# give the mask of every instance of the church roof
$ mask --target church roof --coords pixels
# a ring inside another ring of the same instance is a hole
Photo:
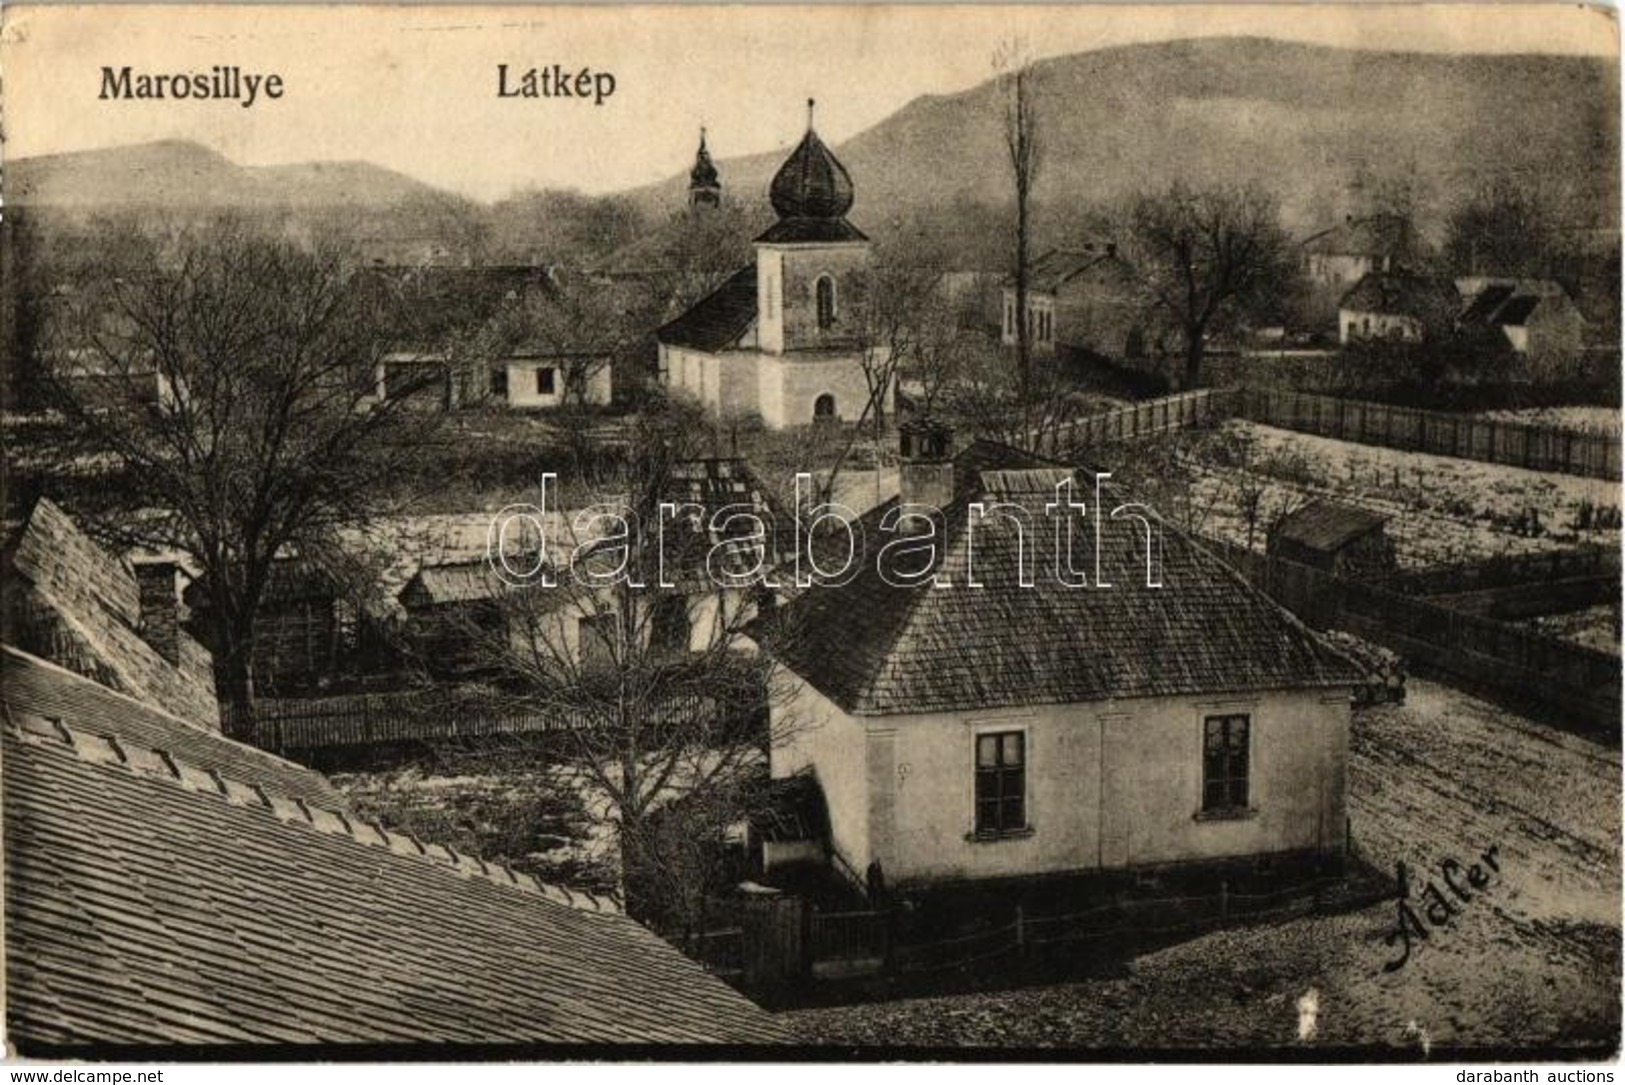
[[[735,343],[749,328],[757,314],[757,290],[756,267],[753,263],[736,272],[718,288],[677,317],[657,330],[657,338],[662,343],[710,352],[720,351]]]
[[[760,243],[779,244],[816,242],[859,242],[868,240],[867,236],[843,218],[831,219],[819,218],[782,219],[754,240]]]
[[[702,128],[699,147],[697,151],[695,162],[690,174],[691,188],[711,188],[720,186],[719,174],[707,149],[705,133]]]
[[[839,219],[849,211],[854,201],[854,190],[850,175],[809,125],[806,134],[775,175],[770,185],[770,201],[781,219],[811,218],[822,219]]]

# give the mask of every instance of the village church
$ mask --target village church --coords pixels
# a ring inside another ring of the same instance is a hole
[[[850,175],[813,129],[810,100],[808,131],[771,181],[769,197],[779,221],[754,240],[755,262],[731,275],[719,288],[658,331],[660,376],[665,387],[692,396],[718,417],[758,416],[769,429],[862,417],[870,395],[864,371],[864,310],[871,283],[871,246],[868,237],[845,219],[856,198]],[[702,143],[692,180],[713,201],[721,183]],[[889,389],[881,406],[890,409]]]

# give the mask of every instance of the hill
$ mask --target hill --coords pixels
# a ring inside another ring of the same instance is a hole
[[[326,207],[387,208],[408,202],[453,198],[440,190],[389,169],[359,161],[317,162],[261,167],[240,165],[195,142],[173,140],[19,159],[9,163],[4,179],[5,201],[26,206],[84,210],[160,204],[180,208],[305,208]]]
[[[1618,66],[1613,60],[1541,55],[1448,55],[1339,49],[1263,39],[1230,38],[1123,46],[1043,61],[1037,65],[1043,162],[1034,198],[1041,207],[1102,206],[1179,178],[1194,183],[1259,181],[1279,193],[1289,223],[1305,231],[1337,221],[1354,206],[1357,187],[1402,184],[1414,191],[1423,221],[1440,221],[1454,199],[1499,178],[1522,182],[1575,225],[1615,226],[1619,179]],[[858,187],[853,222],[871,231],[917,212],[968,204],[997,205],[1010,201],[998,89],[990,82],[956,95],[922,97],[836,148]],[[783,152],[719,161],[726,189],[740,201],[760,200]],[[647,211],[675,205],[683,198],[685,176],[629,193]]]

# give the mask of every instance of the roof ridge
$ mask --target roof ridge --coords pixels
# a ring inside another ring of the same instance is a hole
[[[34,714],[19,716],[3,705],[5,725],[20,741],[66,748],[81,760],[121,768],[135,775],[164,781],[186,790],[212,794],[234,806],[263,809],[285,824],[299,824],[325,835],[348,838],[364,846],[382,848],[393,853],[538,896],[579,911],[622,915],[622,909],[612,897],[598,897],[583,890],[571,891],[502,864],[459,852],[448,845],[418,840],[414,833],[388,830],[378,820],[365,818],[346,808],[334,809],[221,774],[217,769],[204,768],[171,752],[66,723],[61,718]]]

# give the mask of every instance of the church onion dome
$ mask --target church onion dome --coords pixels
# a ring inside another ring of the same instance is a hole
[[[700,143],[690,175],[691,188],[714,188],[720,185],[718,172],[707,149],[705,134],[702,128]]]
[[[840,219],[849,211],[854,201],[853,184],[847,171],[820,139],[812,128],[809,114],[809,126],[804,138],[780,168],[770,184],[770,200],[780,219]]]

